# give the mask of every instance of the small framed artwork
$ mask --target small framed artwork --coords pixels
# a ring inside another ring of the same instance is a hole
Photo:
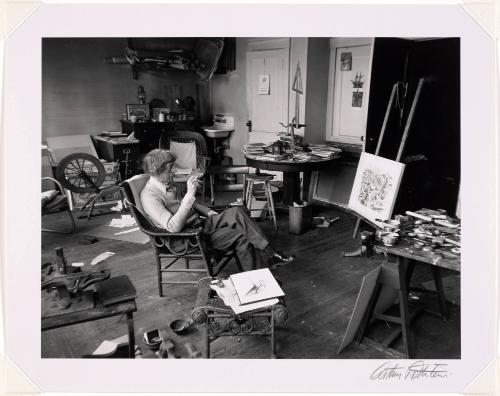
[[[356,107],[361,108],[362,106],[363,95],[363,91],[362,91],[356,90],[358,91],[353,92],[352,101],[352,107]]]
[[[352,53],[350,52],[344,52],[342,53],[341,54],[341,66],[340,70],[343,71],[350,71],[352,68]]]
[[[127,104],[126,107],[127,119],[133,121],[145,121],[149,120],[150,116],[149,104]]]

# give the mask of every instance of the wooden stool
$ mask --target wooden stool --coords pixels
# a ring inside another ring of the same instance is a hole
[[[277,222],[275,209],[274,202],[272,194],[272,189],[271,182],[274,178],[274,175],[264,174],[254,174],[256,173],[247,175],[246,180],[246,196],[245,200],[247,203],[248,210],[251,212],[252,211],[251,207],[252,203],[253,190],[254,184],[263,184],[267,202],[268,206],[268,217],[271,217],[273,221],[275,230],[277,229]]]
[[[272,306],[249,311],[238,315],[219,298],[214,290],[210,289],[210,284],[213,278],[209,277],[199,279],[197,299],[192,314],[193,323],[204,326],[205,357],[210,359],[210,342],[219,337],[226,336],[270,336],[271,350],[270,358],[277,358],[275,336],[275,325],[285,323],[288,317],[288,313],[283,296],[279,298],[279,303]]]

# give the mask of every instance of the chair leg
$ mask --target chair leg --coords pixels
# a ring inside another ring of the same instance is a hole
[[[74,217],[72,212],[70,208],[68,206],[68,209],[67,209],[70,219],[72,225],[72,229],[71,229],[70,233],[74,233],[76,230],[76,225]]]
[[[274,312],[271,312],[271,319],[270,317],[271,323],[271,358],[275,359],[276,357],[277,359],[276,349],[275,330]]]
[[[159,253],[155,253],[155,259],[157,267],[157,274],[158,282],[159,296],[162,297],[164,296],[163,293],[162,274],[161,269],[161,259],[158,254]]]
[[[272,189],[271,185],[269,181],[267,181],[266,184],[266,191],[267,191],[269,207],[272,218],[274,225],[275,230],[277,230],[277,222],[276,215],[272,193]]]
[[[209,318],[207,318],[205,325],[205,354],[207,359],[210,359],[210,345],[209,326]]]
[[[247,196],[247,206],[249,211],[251,211],[252,202],[253,190],[253,181],[250,180],[248,183]]]
[[[214,175],[212,174],[210,174],[210,183],[211,201],[211,202],[212,207],[215,203],[214,186]]]
[[[243,205],[246,206],[247,204],[247,198],[246,194],[247,186],[247,181],[246,174],[244,174],[243,177],[243,189],[242,193]]]

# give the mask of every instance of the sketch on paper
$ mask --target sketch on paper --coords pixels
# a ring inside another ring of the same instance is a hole
[[[379,173],[370,169],[364,169],[362,176],[362,180],[358,197],[358,201],[363,205],[377,212],[382,212],[388,195],[388,191],[392,185],[392,177],[385,173]]]
[[[376,219],[386,220],[391,218],[393,209],[404,169],[404,164],[363,152],[359,162],[349,202],[348,207],[364,217],[372,221],[376,221]]]

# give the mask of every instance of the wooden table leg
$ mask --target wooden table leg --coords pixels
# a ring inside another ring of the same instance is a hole
[[[132,312],[128,312],[127,315],[128,336],[129,340],[129,358],[135,358],[135,335],[134,331],[133,314]]]
[[[444,294],[444,290],[442,282],[440,267],[434,266],[432,266],[432,273],[434,280],[436,289],[438,293],[440,308],[443,319],[447,319],[448,315],[448,311],[447,302]]]
[[[412,358],[413,354],[412,348],[413,344],[410,331],[410,317],[408,303],[408,272],[409,260],[405,258],[398,259],[399,265],[399,303],[401,323],[402,330],[403,336],[403,345],[406,354],[408,358]]]
[[[285,205],[291,205],[295,201],[300,200],[300,178],[298,172],[283,172],[283,196],[282,200]]]

